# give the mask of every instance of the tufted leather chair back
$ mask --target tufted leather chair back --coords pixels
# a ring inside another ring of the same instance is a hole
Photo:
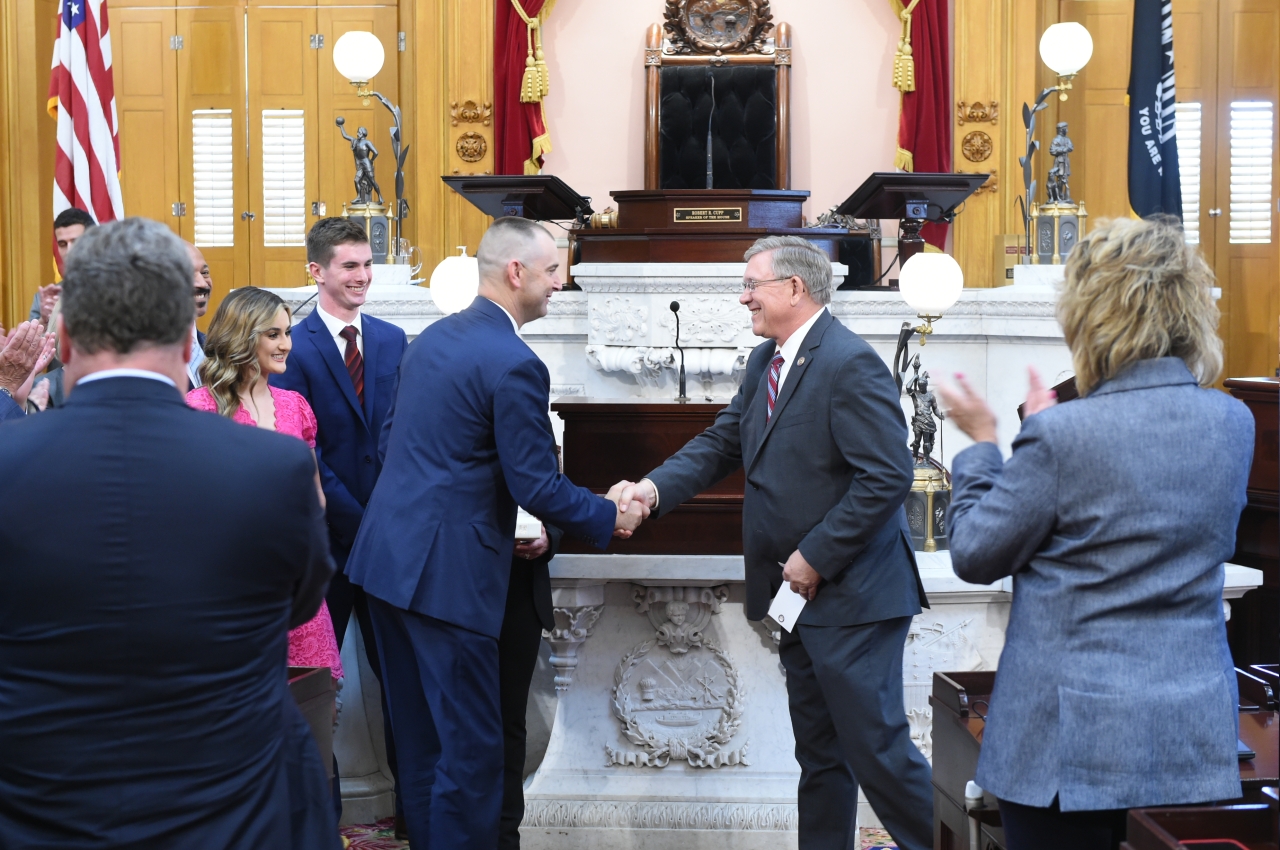
[[[773,65],[745,65],[721,67],[683,65],[662,67],[660,79],[661,99],[659,117],[660,157],[660,189],[697,189],[706,188],[706,156],[708,119],[711,123],[714,189],[775,189],[777,181],[777,73]],[[714,114],[712,110],[712,79],[714,79]]]

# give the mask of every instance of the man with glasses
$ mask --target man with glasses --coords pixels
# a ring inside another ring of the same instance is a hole
[[[611,490],[622,510],[638,500],[660,516],[742,467],[746,474],[743,521],[747,618],[761,620],[784,582],[807,600],[791,630],[782,632],[779,654],[785,670],[800,778],[798,794],[800,845],[811,850],[844,850],[849,844],[860,784],[881,821],[902,850],[924,850],[932,845],[932,797],[930,767],[911,740],[903,700],[903,650],[911,619],[927,602],[913,557],[903,504],[914,478],[904,417],[890,370],[870,346],[827,312],[833,282],[828,256],[803,238],[774,236],[761,239],[749,249],[741,303],[750,310],[753,333],[767,339],[750,354],[740,391],[713,424],[639,483],[621,482]]]

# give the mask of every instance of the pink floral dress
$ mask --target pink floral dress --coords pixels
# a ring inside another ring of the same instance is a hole
[[[334,680],[342,680],[344,673],[327,603],[322,600],[319,611],[313,619],[288,633],[288,662],[289,666],[330,667]],[[299,393],[269,386],[275,406],[275,431],[304,440],[313,450],[316,443],[317,423],[313,412],[305,398]],[[207,388],[201,387],[189,392],[186,397],[187,405],[198,410],[216,413],[216,403]],[[232,419],[237,423],[257,427],[257,424],[242,403]]]

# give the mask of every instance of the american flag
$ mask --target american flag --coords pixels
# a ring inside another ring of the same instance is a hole
[[[57,143],[53,208],[54,216],[72,206],[88,211],[99,223],[123,218],[123,208],[119,178],[119,140],[112,74],[112,57],[108,23],[107,0],[59,0],[60,33],[54,45],[48,107],[50,115],[57,119]]]

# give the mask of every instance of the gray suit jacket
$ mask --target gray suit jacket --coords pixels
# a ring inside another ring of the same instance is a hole
[[[772,339],[756,347],[749,358],[740,390],[711,426],[647,476],[659,490],[659,515],[667,512],[743,466],[746,472],[743,523],[748,619],[762,619],[782,582],[782,563],[798,549],[824,580],[815,599],[804,607],[799,624],[829,626],[861,624],[917,614],[927,604],[910,544],[903,504],[913,478],[905,421],[890,370],[868,344],[827,313],[815,322],[800,347],[767,424],[767,367],[777,347]]]
[[[1024,422],[1007,464],[990,442],[971,447],[955,456],[949,525],[953,568],[966,581],[986,583],[1013,574],[1013,602],[975,781],[1001,799],[1032,806],[1049,807],[1056,793],[1063,811],[1137,807],[1230,799],[1241,795],[1237,762],[1237,693],[1221,601],[1225,560],[1233,554],[1236,525],[1245,503],[1255,424],[1246,406],[1218,391],[1201,389],[1180,358],[1140,361],[1084,398],[1033,415]]]

